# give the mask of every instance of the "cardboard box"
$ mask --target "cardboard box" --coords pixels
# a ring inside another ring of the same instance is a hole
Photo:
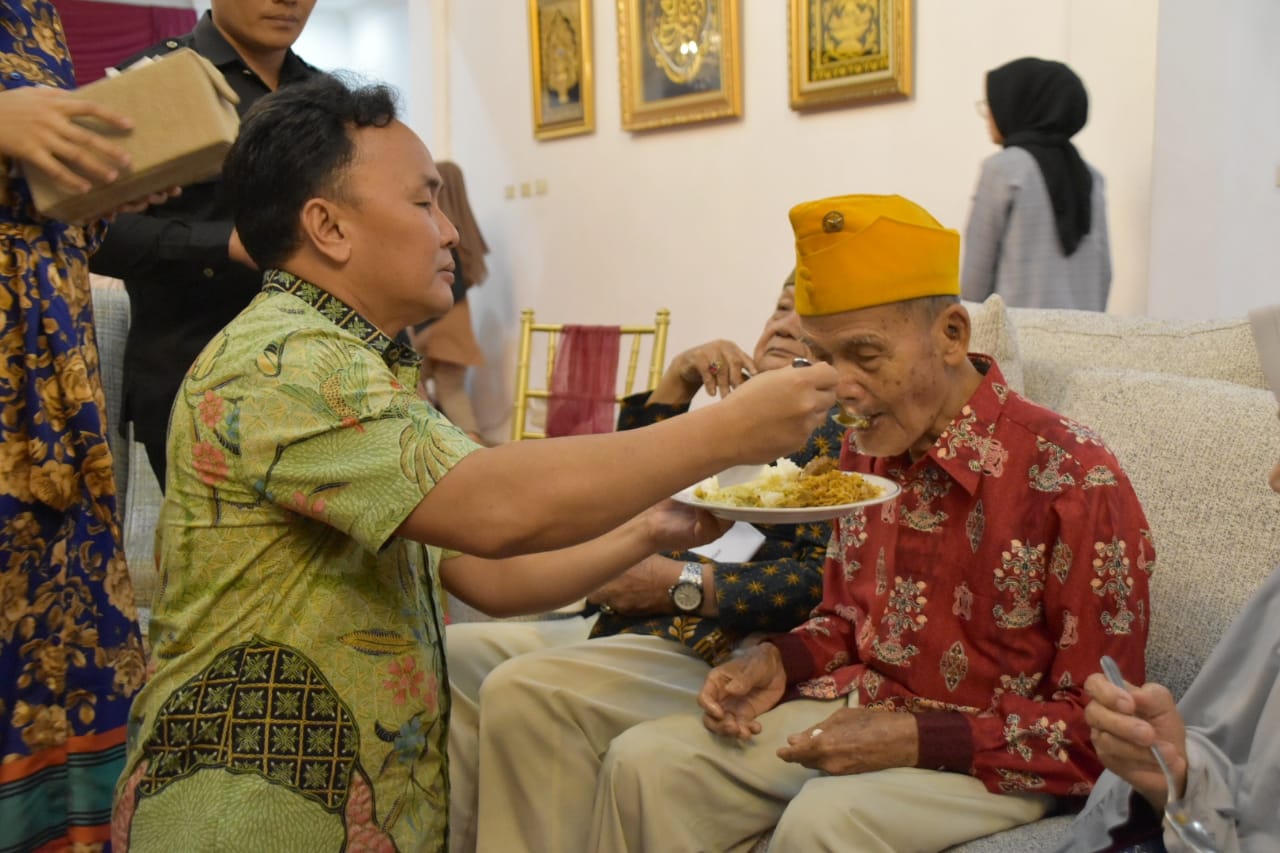
[[[119,75],[105,78],[71,92],[71,96],[93,101],[133,120],[134,128],[125,133],[90,119],[80,123],[103,133],[130,154],[133,163],[116,181],[79,194],[69,190],[35,167],[26,166],[26,174],[37,210],[47,216],[68,221],[83,221],[109,213],[123,204],[160,190],[206,180],[219,174],[226,153],[238,133],[239,121],[235,106],[239,98],[212,64],[190,49],[182,48],[148,63],[135,65]]]

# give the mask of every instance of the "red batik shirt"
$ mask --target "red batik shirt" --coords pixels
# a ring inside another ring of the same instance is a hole
[[[772,639],[782,653],[792,696],[829,699],[857,690],[861,706],[915,712],[920,735],[920,766],[971,773],[993,791],[1085,796],[1101,770],[1084,718],[1083,680],[1098,669],[1101,654],[1113,656],[1130,682],[1143,683],[1148,622],[1148,579],[1156,560],[1147,521],[1129,480],[1095,432],[1009,391],[997,366],[984,356],[971,356],[986,376],[962,411],[921,459],[867,457],[845,442],[841,468],[889,477],[903,486],[895,501],[838,520],[825,563],[823,600],[806,624]]]

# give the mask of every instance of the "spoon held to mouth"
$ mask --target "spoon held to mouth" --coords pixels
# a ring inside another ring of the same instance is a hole
[[[834,422],[844,427],[856,430],[866,430],[870,425],[871,421],[868,417],[854,414],[843,410],[831,417]],[[792,362],[792,366],[797,368],[811,366],[813,362],[803,357],[795,357]]]

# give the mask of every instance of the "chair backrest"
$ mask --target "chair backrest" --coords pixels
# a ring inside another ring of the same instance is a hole
[[[134,440],[132,424],[126,424],[123,436],[120,425],[123,403],[123,363],[131,313],[129,296],[120,280],[94,275],[90,278],[95,317],[95,336],[98,344],[100,372],[107,404],[107,440],[112,452],[117,490],[117,506],[121,519],[123,541],[137,604],[148,613],[159,579],[155,561],[155,531],[163,496],[150,465],[145,448]]]
[[[547,437],[545,431],[528,428],[530,400],[549,400],[557,351],[565,324],[536,323],[533,309],[524,309],[521,316],[521,328],[512,432],[512,440]],[[645,342],[649,343],[649,372],[644,389],[651,390],[656,387],[663,368],[669,323],[669,309],[658,309],[652,325],[624,325],[620,327],[620,346],[627,354],[625,361],[620,358],[618,401],[637,391],[636,376]],[[545,372],[541,384],[535,384],[531,379],[535,365],[543,366]],[[538,345],[535,353],[535,338]]]
[[[130,320],[130,302],[128,294],[120,280],[91,274],[91,297],[93,302],[95,319],[94,327],[99,359],[99,370],[105,396],[107,439],[113,457],[119,510],[123,516],[125,497],[127,493],[130,443],[122,436],[119,428],[123,405],[123,387],[124,353]]]

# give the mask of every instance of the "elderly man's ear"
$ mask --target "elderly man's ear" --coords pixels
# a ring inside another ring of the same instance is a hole
[[[304,206],[300,217],[302,242],[311,244],[317,252],[334,264],[345,264],[351,257],[351,246],[343,216],[343,208],[331,200],[318,197],[310,199]]]
[[[940,337],[941,347],[948,363],[959,363],[967,359],[971,330],[970,318],[966,309],[960,305],[951,305],[946,308],[938,318],[936,328]]]

